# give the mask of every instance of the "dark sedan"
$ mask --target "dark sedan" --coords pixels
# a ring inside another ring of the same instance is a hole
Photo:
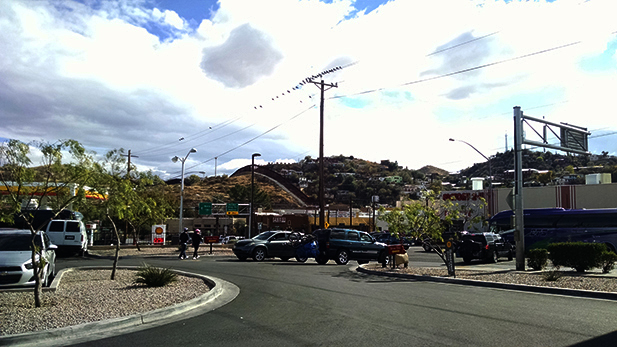
[[[239,260],[243,261],[250,257],[251,257],[256,261],[262,261],[268,258],[278,257],[284,261],[286,261],[294,257],[299,261],[306,261],[306,259],[299,259],[296,257],[296,253],[289,240],[290,232],[286,231],[268,231],[262,233],[251,239],[246,239],[238,241],[235,243],[232,249],[234,253]]]

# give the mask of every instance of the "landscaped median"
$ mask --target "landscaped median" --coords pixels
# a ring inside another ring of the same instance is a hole
[[[433,267],[382,268],[381,264],[372,263],[358,266],[358,271],[377,275],[428,281],[432,281],[507,289],[588,297],[617,300],[617,277],[600,273],[591,272],[581,273],[574,271],[558,271],[554,270],[542,271],[489,270],[485,269],[480,270],[456,269],[456,278],[449,277],[446,269]],[[550,277],[557,278],[556,280],[546,280]]]
[[[177,281],[169,285],[161,287],[148,287],[134,283],[138,267],[118,267],[115,281],[110,281],[111,267],[102,268],[79,268],[62,270],[54,281],[58,290],[43,293],[43,308],[33,308],[33,291],[9,292],[0,292],[0,344],[32,346],[37,345],[62,345],[74,339],[85,341],[102,337],[106,334],[112,334],[118,329],[137,329],[160,324],[181,314],[183,318],[202,313],[230,302],[239,292],[237,287],[220,279],[173,270],[177,275]]]

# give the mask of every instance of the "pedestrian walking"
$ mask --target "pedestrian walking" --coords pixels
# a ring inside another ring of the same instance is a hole
[[[195,259],[199,258],[198,251],[200,243],[204,240],[203,239],[199,229],[195,229],[195,230],[192,236],[192,244],[194,249],[193,258],[194,259]]]
[[[184,228],[184,229],[180,236],[180,244],[181,248],[180,252],[179,259],[186,259],[187,257],[186,253],[187,245],[189,241],[188,228]]]

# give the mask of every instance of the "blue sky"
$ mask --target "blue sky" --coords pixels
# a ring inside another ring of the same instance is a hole
[[[262,153],[257,162],[296,161],[308,155],[318,157],[319,88],[301,81],[326,70],[324,81],[338,86],[325,91],[325,155],[349,155],[373,161],[388,159],[415,170],[430,164],[453,172],[485,160],[474,151],[448,139],[454,138],[470,142],[488,157],[513,145],[513,106],[521,106],[526,115],[587,127],[592,133],[589,142],[591,152],[617,154],[617,133],[612,102],[617,85],[617,27],[613,18],[617,5],[614,0],[505,1],[483,0],[379,1],[351,0],[183,1],[179,0],[93,1],[14,0],[0,2],[0,113],[3,125],[0,136],[24,141],[74,138],[99,154],[121,147],[140,157],[132,161],[142,170],[152,169],[163,177],[177,177],[181,168],[169,158],[184,155],[193,147],[198,150],[187,161],[188,172],[230,173],[249,162],[252,152]]]

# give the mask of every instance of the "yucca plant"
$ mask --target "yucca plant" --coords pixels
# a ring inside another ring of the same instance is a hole
[[[153,267],[147,264],[142,265],[136,273],[135,283],[140,284],[144,284],[148,287],[162,287],[177,281],[177,274],[172,271],[168,268],[161,268]]]

